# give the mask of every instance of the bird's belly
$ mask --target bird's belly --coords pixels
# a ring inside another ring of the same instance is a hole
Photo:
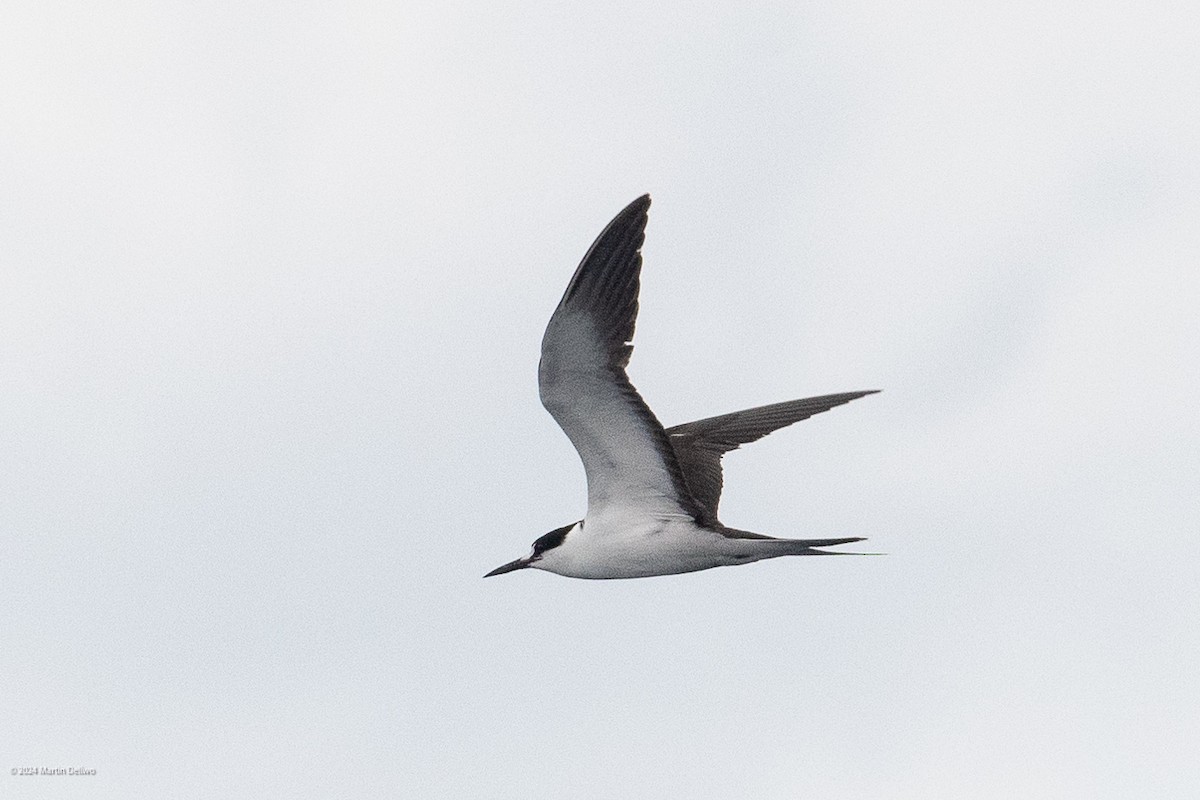
[[[635,524],[610,525],[598,520],[584,525],[569,551],[562,554],[569,557],[554,565],[553,571],[569,577],[594,579],[637,578],[697,571],[734,563],[723,549],[720,535],[699,527],[689,519],[646,520]]]

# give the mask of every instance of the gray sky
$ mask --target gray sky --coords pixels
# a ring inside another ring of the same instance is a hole
[[[0,795],[19,798],[237,797],[1194,798],[1200,790],[1200,492],[1200,327],[1200,68],[1191,3],[1046,3],[596,4],[497,8],[439,3],[82,3],[8,2],[0,13],[0,638]],[[583,472],[568,442],[536,401],[536,363],[542,329],[580,256],[611,215],[644,190],[653,194],[632,379],[666,424],[794,397],[876,387],[885,392],[797,425],[728,457],[723,517],[738,527],[784,536],[865,535],[887,558],[790,559],[645,581],[585,582],[529,571],[486,581],[479,576],[584,512]],[[10,767],[95,768],[89,777],[10,777]]]

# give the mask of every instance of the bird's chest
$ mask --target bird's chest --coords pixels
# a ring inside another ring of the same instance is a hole
[[[585,534],[585,543],[598,551],[610,553],[621,550],[656,549],[670,546],[674,540],[686,535],[686,528],[695,525],[689,518],[668,514],[622,513],[619,509],[605,513],[592,515],[585,518],[581,532]]]
[[[632,519],[612,515],[586,519],[582,529],[565,543],[573,546],[561,555],[569,556],[569,563],[563,565],[575,576],[597,578],[642,577],[691,571],[713,566],[705,545],[708,537],[688,518],[640,516]]]

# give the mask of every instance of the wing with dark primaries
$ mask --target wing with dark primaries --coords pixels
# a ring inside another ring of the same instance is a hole
[[[753,442],[778,429],[877,391],[871,390],[835,394],[777,403],[687,423],[670,428],[667,432],[691,495],[702,508],[701,522],[717,526],[717,512],[723,484],[721,458],[723,454],[744,444]]]
[[[581,457],[587,476],[589,512],[611,501],[660,513],[683,513],[696,518],[701,510],[689,492],[674,451],[661,424],[630,383],[625,368],[629,360],[638,304],[642,247],[650,198],[646,194],[629,205],[610,222],[588,251],[571,280],[544,333],[539,371],[540,400],[570,439]]]

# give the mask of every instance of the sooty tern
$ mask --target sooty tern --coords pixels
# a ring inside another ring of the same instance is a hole
[[[856,391],[766,405],[664,429],[628,379],[625,368],[630,358],[638,301],[642,247],[650,199],[647,194],[632,202],[611,221],[584,256],[549,322],[542,341],[538,380],[541,401],[575,446],[585,467],[588,495],[586,517],[537,538],[529,554],[489,572],[486,577],[531,567],[571,577],[591,579],[636,578],[689,572],[789,555],[839,555],[819,548],[861,541],[863,537],[812,539],[782,539],[730,528],[718,521],[717,511],[722,485],[721,455],[770,432],[876,391]]]

